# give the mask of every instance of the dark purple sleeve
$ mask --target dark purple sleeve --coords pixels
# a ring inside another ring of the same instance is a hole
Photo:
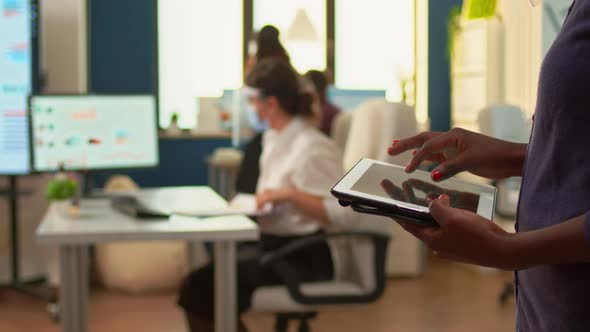
[[[590,244],[590,213],[589,211],[586,215],[585,220],[585,237],[588,243]]]

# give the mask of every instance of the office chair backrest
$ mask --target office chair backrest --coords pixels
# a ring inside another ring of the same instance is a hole
[[[372,99],[361,104],[353,113],[344,154],[344,169],[348,170],[354,166],[360,158],[376,158],[378,153],[382,133],[383,115],[383,105],[385,101],[381,99]]]
[[[388,155],[387,150],[391,145],[393,140],[413,136],[418,133],[416,117],[415,116],[415,112],[413,108],[403,103],[387,103],[383,108],[382,113],[383,119],[381,139],[376,159],[381,161],[404,166],[411,160],[412,155],[409,151],[394,157]]]
[[[527,123],[524,112],[518,107],[510,105],[492,105],[481,111],[478,116],[478,120],[480,131],[483,134],[497,138],[510,141],[522,143],[527,142],[529,137],[530,131],[529,125]]]
[[[352,116],[352,112],[340,112],[335,116],[332,128],[331,135],[332,138],[339,147],[344,150],[346,146],[351,124],[353,115]]]
[[[411,159],[411,153],[407,152],[401,155],[394,157],[387,156],[387,149],[391,144],[394,139],[412,136],[417,133],[417,124],[414,109],[402,103],[389,103],[383,99],[374,99],[361,104],[353,113],[344,156],[344,168],[349,169],[355,165],[360,158],[369,158],[396,164],[405,165]]]

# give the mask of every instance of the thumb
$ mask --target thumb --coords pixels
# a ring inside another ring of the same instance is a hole
[[[265,199],[262,194],[258,194],[257,196],[256,194],[256,207],[257,209],[261,209],[265,204]]]
[[[430,213],[432,216],[440,226],[446,226],[451,215],[453,209],[450,204],[450,198],[446,195],[442,194],[438,199],[433,200],[430,206]]]

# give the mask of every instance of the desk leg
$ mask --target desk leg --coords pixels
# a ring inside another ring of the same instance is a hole
[[[236,252],[236,244],[232,241],[222,241],[214,243],[215,275],[215,332],[237,332],[237,320],[238,316],[237,309]]]
[[[61,266],[61,294],[60,292],[61,308],[62,324],[64,332],[87,332],[87,312],[88,290],[88,279],[87,250],[86,246],[65,245],[60,248]]]

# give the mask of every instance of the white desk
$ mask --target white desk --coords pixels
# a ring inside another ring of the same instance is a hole
[[[237,330],[236,272],[236,241],[254,240],[258,238],[258,228],[254,222],[244,216],[223,217],[195,220],[176,220],[140,221],[121,214],[112,209],[108,200],[104,199],[82,200],[80,215],[74,218],[58,213],[55,209],[50,207],[37,231],[37,238],[41,243],[60,246],[61,270],[61,287],[62,323],[64,332],[87,332],[87,303],[88,299],[87,250],[89,245],[103,242],[140,241],[161,240],[210,241],[214,242],[215,282],[215,330],[221,332],[233,332]],[[186,204],[209,210],[216,207],[224,207],[227,203],[208,187],[169,188],[146,190],[140,192],[140,197],[155,201],[159,206]]]

